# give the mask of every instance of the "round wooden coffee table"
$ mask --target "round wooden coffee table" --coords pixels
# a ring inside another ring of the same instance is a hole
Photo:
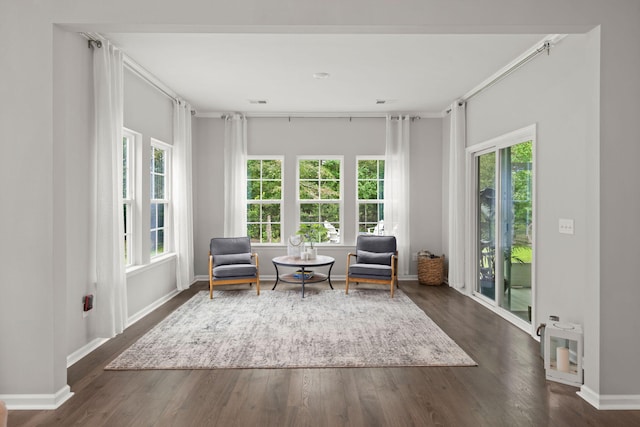
[[[272,259],[276,272],[276,281],[272,289],[274,291],[279,281],[287,283],[294,283],[301,284],[302,290],[302,296],[304,299],[305,283],[315,283],[324,281],[328,281],[330,287],[333,288],[330,278],[331,270],[335,261],[333,257],[321,255],[317,255],[316,259],[308,259],[304,260],[298,257],[286,256],[279,256]],[[278,267],[290,267],[298,269],[294,272],[281,274]],[[313,267],[328,267],[328,271],[326,275],[309,269]]]

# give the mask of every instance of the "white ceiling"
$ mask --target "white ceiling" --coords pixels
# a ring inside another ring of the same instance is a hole
[[[385,34],[242,34],[109,33],[103,34],[131,58],[192,105],[200,115],[234,111],[254,114],[321,113],[325,114],[344,113],[382,114],[386,112],[405,112],[429,114],[440,114],[453,102],[544,39],[542,34],[481,35]],[[313,73],[327,72],[331,76],[326,79],[313,79]],[[249,100],[268,100],[266,105],[251,104]],[[388,100],[385,104],[377,105],[376,100]]]

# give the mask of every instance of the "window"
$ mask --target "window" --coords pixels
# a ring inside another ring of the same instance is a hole
[[[298,158],[298,196],[299,226],[318,224],[324,225],[328,229],[327,238],[333,243],[340,243],[339,231],[341,227],[342,199],[342,157],[326,157],[322,158]]]
[[[247,163],[247,231],[253,243],[281,243],[282,218],[282,182],[283,159],[274,157],[266,158],[250,158]]]
[[[382,235],[384,231],[384,172],[385,162],[382,156],[374,157],[357,157],[357,203],[358,221],[357,228],[359,234],[373,234]]]
[[[168,243],[169,232],[168,234],[170,211],[169,212],[170,191],[169,185],[170,179],[169,175],[170,155],[170,147],[158,141],[152,140],[151,148],[150,171],[150,219],[151,257],[161,255],[169,251]]]
[[[134,169],[134,147],[135,135],[128,130],[124,130],[122,144],[122,176],[123,192],[122,196],[123,200],[124,228],[124,247],[125,265],[128,266],[132,265],[134,261],[133,244],[133,228],[134,206],[134,184],[133,177],[135,176]]]

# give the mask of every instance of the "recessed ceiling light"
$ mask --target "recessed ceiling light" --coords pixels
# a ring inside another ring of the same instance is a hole
[[[316,79],[326,79],[331,76],[329,75],[331,74],[324,72],[316,72],[318,73],[314,73],[313,76]]]
[[[376,104],[384,104],[388,101],[381,99],[377,99],[376,102]]]
[[[252,104],[267,104],[267,100],[249,100],[249,103]]]

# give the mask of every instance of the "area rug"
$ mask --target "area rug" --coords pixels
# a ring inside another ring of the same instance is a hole
[[[475,366],[475,362],[417,306],[401,290],[391,299],[387,290],[353,290],[346,296],[344,291],[332,290],[307,291],[303,300],[299,291],[289,290],[263,291],[259,297],[251,290],[214,291],[214,299],[210,300],[207,291],[200,292],[176,310],[105,367],[106,370],[170,369],[271,368],[368,367],[413,366]]]

